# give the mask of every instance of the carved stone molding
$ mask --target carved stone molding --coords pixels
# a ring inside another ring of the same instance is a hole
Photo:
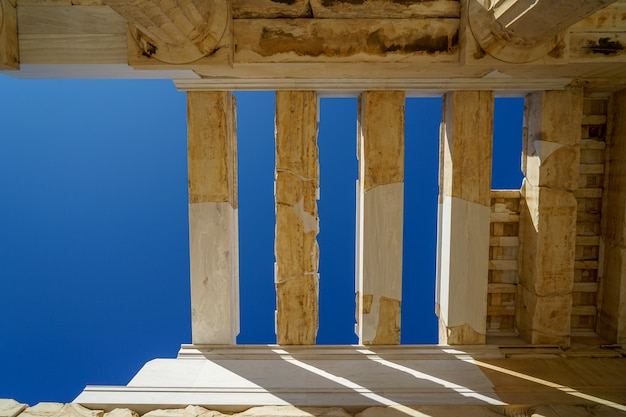
[[[167,64],[186,64],[197,60],[213,53],[226,30],[229,17],[229,0],[181,0],[176,2],[169,0],[104,0],[106,4],[127,20],[129,24],[129,34],[139,47],[144,56],[154,58]]]

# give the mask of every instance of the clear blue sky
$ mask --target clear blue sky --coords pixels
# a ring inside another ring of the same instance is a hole
[[[125,385],[145,362],[156,357],[175,357],[180,344],[190,342],[185,93],[177,91],[171,81],[19,81],[0,75],[0,326],[0,396],[32,404],[42,401],[70,402],[86,385]],[[239,343],[273,343],[275,299],[273,290],[274,178],[274,93],[237,93],[238,106],[241,320]],[[322,99],[319,142],[321,163],[320,236],[320,324],[318,344],[354,344],[354,256],[356,156],[356,99]],[[437,343],[434,304],[438,147],[441,99],[407,99],[406,118],[405,229],[402,343]],[[522,99],[497,99],[494,150],[499,165],[494,166],[493,188],[519,188]]]

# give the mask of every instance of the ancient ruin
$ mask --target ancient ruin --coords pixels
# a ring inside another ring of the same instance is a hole
[[[72,404],[41,404],[31,408],[1,399],[0,417],[125,416],[217,416],[236,413],[241,416],[607,416],[626,415],[626,19],[626,0],[603,0],[0,0],[0,72],[16,78],[167,78],[187,93],[190,255],[193,345],[183,345],[177,359],[150,360],[125,387],[87,386]],[[239,322],[236,105],[233,90],[276,90],[276,346],[236,345]],[[357,197],[356,328],[358,346],[315,346],[318,319],[318,216],[319,168],[317,142],[318,100],[325,95],[358,97],[359,180]],[[436,312],[439,318],[439,346],[399,346],[401,315],[405,97],[442,96]],[[525,96],[522,168],[525,178],[520,190],[491,190],[494,96]]]

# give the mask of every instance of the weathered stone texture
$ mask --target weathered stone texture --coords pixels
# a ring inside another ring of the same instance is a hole
[[[237,172],[236,119],[235,100],[231,92],[188,92],[188,168],[189,206],[189,236],[192,320],[192,341],[198,344],[233,344],[239,331],[238,253]]]
[[[309,4],[309,0],[287,0],[283,1],[269,0],[232,0],[232,6],[233,18],[237,19],[256,18],[302,18],[311,17],[311,12]]]
[[[363,182],[363,188],[365,192],[376,186],[404,181],[404,92],[398,91],[372,91],[363,94],[359,100],[360,111],[359,127],[361,140],[359,140],[360,170],[361,175],[359,181]]]
[[[132,410],[125,408],[116,408],[104,414],[104,417],[139,417],[138,413]]]
[[[233,21],[234,35],[237,43],[234,58],[237,63],[317,62],[352,62],[356,56],[361,62],[458,62],[458,35],[459,19],[434,19],[238,19]]]
[[[362,94],[359,101],[358,125],[359,191],[357,213],[357,325],[356,330],[361,344],[400,344],[400,310],[402,294],[402,248],[404,185],[404,92],[394,91],[371,91]]]
[[[23,404],[16,401],[12,399],[0,399],[0,417],[14,417],[23,412],[28,406],[27,404]]]
[[[213,52],[226,30],[229,19],[229,4],[221,0],[179,0],[174,8],[168,1],[161,1],[157,0],[149,2],[130,0],[104,0],[105,4],[109,6],[126,19],[130,25],[129,32],[135,39],[145,55],[157,57],[160,61],[175,64],[182,64],[195,61]]]
[[[427,18],[437,17],[458,18],[460,15],[460,5],[458,1],[451,0],[441,1],[437,0],[433,1],[428,0],[410,1],[378,0],[359,1],[347,0],[309,0],[314,18]]]
[[[494,112],[493,91],[459,91],[445,93],[443,104],[440,144],[438,271],[437,284],[437,309],[439,320],[439,343],[460,344],[484,344],[486,339],[487,298],[489,260],[489,236],[490,226],[493,111]]]
[[[487,332],[492,335],[505,334],[511,334],[515,332],[515,324],[516,298],[518,277],[517,268],[519,248],[519,231],[520,194],[519,190],[492,190],[491,197],[489,259],[487,311]]]
[[[188,151],[189,203],[210,202],[228,202],[235,208],[237,207],[236,130],[236,121],[235,100],[231,92],[187,92],[188,108]]]
[[[277,295],[277,343],[282,344],[314,344],[318,326],[318,269],[319,251],[317,241],[319,226],[317,207],[319,183],[319,162],[317,142],[317,118],[318,98],[316,92],[276,92],[276,166],[275,187],[276,209],[276,230],[275,251],[276,261],[275,276]]]
[[[520,217],[520,239],[523,244],[519,260],[522,266],[523,285],[537,295],[542,297],[566,294],[571,292],[573,284],[574,261],[576,238],[576,220],[577,200],[571,192],[543,187],[533,187],[530,183],[524,182],[522,189],[523,202]]]
[[[51,402],[41,402],[36,405],[28,408],[20,414],[20,417],[103,417],[104,413],[102,410],[90,410],[78,404],[70,403],[67,404]]]
[[[142,417],[210,417],[220,417],[225,415],[219,412],[207,409],[203,407],[193,405],[189,405],[183,409],[159,409],[151,411],[143,415]]]
[[[493,92],[487,91],[448,92],[444,95],[442,129],[442,141],[440,149],[440,195],[454,197],[486,206],[490,206],[492,151],[493,115],[494,107]]]
[[[601,298],[598,315],[598,332],[613,342],[626,343],[626,184],[626,90],[614,94],[612,98],[610,128],[607,136],[609,157],[607,170],[609,174],[608,186],[606,190],[606,200],[604,213],[602,243],[604,247],[604,269],[601,280]]]
[[[569,88],[563,91],[532,92],[526,99],[525,121],[526,129],[523,147],[523,170],[526,176],[522,188],[522,195],[519,230],[520,250],[518,261],[519,281],[516,320],[520,335],[530,343],[549,343],[569,346],[569,341],[576,246],[577,201],[573,192],[578,186],[581,134],[582,106],[582,90],[578,88]]]
[[[530,94],[526,99],[527,139],[524,144],[525,154],[525,169],[526,179],[535,186],[547,187],[571,190],[575,190],[578,185],[580,154],[580,128],[582,120],[582,90],[571,88],[564,91],[543,91]]]

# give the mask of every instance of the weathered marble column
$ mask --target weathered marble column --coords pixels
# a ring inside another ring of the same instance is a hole
[[[235,100],[231,92],[188,92],[188,136],[189,214],[191,294],[192,318],[192,340],[194,344],[235,344],[239,328],[238,249],[236,123]]]
[[[489,246],[491,169],[492,165],[492,142],[494,97],[491,91],[446,92],[443,103],[440,150],[439,237],[438,241],[437,312],[439,319],[439,342],[443,344],[485,344],[486,328]]]
[[[620,92],[615,93],[610,101],[609,115],[609,131],[607,135],[609,157],[606,170],[609,176],[607,189],[605,191],[605,205],[603,209],[603,230],[601,244],[604,250],[604,266],[600,282],[601,287],[597,328],[598,333],[612,342],[626,344],[626,89]]]
[[[518,261],[519,279],[516,318],[516,325],[522,338],[531,344],[548,344],[569,345],[575,258],[577,202],[573,192],[577,188],[580,156],[582,105],[582,89],[569,88],[564,91],[540,91],[529,94],[526,98],[526,134],[524,140],[522,169],[525,175],[521,191],[519,232],[520,246]]]
[[[319,163],[317,142],[318,126],[318,100],[317,93],[310,91],[294,92],[276,92],[276,172],[275,177],[276,223],[275,254],[276,258],[275,277],[277,300],[276,323],[277,343],[284,345],[315,344],[318,325],[318,251],[317,235],[319,230],[317,203],[319,191]]]
[[[357,215],[357,228],[356,279],[357,292],[356,333],[361,344],[399,344],[401,315],[404,182],[404,122],[405,94],[400,91],[373,91],[362,93],[359,103],[358,126],[358,149],[359,169]]]

